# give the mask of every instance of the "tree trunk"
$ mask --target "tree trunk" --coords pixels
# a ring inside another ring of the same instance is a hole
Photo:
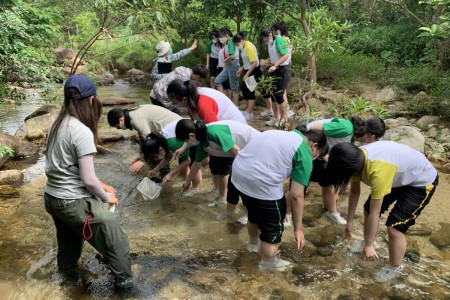
[[[372,0],[372,3],[369,7],[368,5],[367,18],[368,23],[371,23],[372,22],[373,12],[375,11],[375,7],[377,3],[377,0]]]
[[[437,55],[438,65],[439,69],[445,71],[450,70],[450,44],[448,40],[437,40],[436,38],[435,45],[437,51]]]
[[[316,56],[314,52],[311,52],[309,55],[308,60],[309,78],[310,81],[316,83],[317,81],[317,75],[316,60]]]
[[[237,26],[237,32],[235,33],[239,34],[241,31],[241,10],[239,9],[238,8],[236,20]]]
[[[309,2],[306,0],[301,0],[300,4],[301,10],[301,17],[300,21],[304,32],[306,37],[311,37],[311,33],[310,26],[306,19],[306,14],[307,6]],[[317,82],[316,58],[315,53],[313,49],[311,49],[311,51],[309,55],[307,65],[308,63],[309,74],[308,79],[312,82]]]

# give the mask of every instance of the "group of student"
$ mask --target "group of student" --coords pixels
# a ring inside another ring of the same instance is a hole
[[[214,207],[227,203],[226,210],[217,216],[218,220],[237,217],[236,206],[241,198],[246,211],[239,219],[247,225],[249,240],[248,251],[261,253],[260,270],[283,271],[292,264],[277,255],[285,225],[292,223],[297,247],[300,251],[305,243],[302,221],[305,198],[310,181],[320,183],[326,216],[335,223],[346,224],[346,237],[352,237],[354,215],[359,198],[361,181],[371,186],[371,193],[364,207],[364,257],[368,260],[379,259],[374,247],[380,214],[384,212],[395,202],[386,223],[389,237],[389,264],[381,270],[395,276],[401,273],[402,263],[406,248],[405,233],[431,199],[438,182],[437,172],[423,154],[407,146],[388,141],[377,141],[384,135],[385,127],[383,120],[376,118],[364,120],[355,116],[349,120],[337,118],[322,120],[299,126],[292,131],[272,130],[261,132],[247,124],[248,117],[240,111],[232,100],[219,90],[198,86],[194,79],[206,77],[204,70],[179,67],[173,79],[165,81],[170,72],[159,80],[161,87],[153,88],[154,95],[164,95],[164,100],[173,106],[171,110],[157,105],[142,105],[134,109],[112,109],[107,116],[109,125],[118,129],[138,130],[142,154],[133,161],[130,170],[137,171],[147,163],[152,167],[148,176],[167,184],[179,173],[185,178],[182,185],[184,196],[191,196],[199,192],[202,179],[201,168],[206,165],[210,167],[217,197],[207,205]],[[134,282],[131,272],[128,239],[112,212],[104,209],[98,199],[112,207],[118,205],[115,189],[101,182],[96,176],[93,162],[98,135],[97,128],[102,109],[94,83],[86,75],[74,75],[67,80],[64,87],[64,105],[48,136],[46,170],[48,180],[45,190],[45,207],[56,225],[58,248],[57,260],[59,271],[66,273],[75,272],[84,239],[105,257],[116,279],[116,286],[123,288],[131,287]],[[232,91],[236,92],[236,85],[231,83],[231,74],[254,75],[256,67],[263,61],[254,60],[255,47],[240,35],[235,35],[232,40],[235,47],[226,46],[223,69],[213,81],[219,88],[228,76]],[[290,75],[285,61],[290,59],[290,51],[280,29],[275,27],[262,33],[271,53],[269,72],[281,75],[280,92],[272,95],[276,102],[274,114],[282,119],[286,111],[284,80]],[[343,218],[337,210],[338,193],[351,181],[347,219]],[[235,70],[239,62],[232,62],[240,47],[251,64]],[[221,30],[218,35],[220,44],[227,44],[232,34]],[[190,117],[184,119],[173,110],[184,107]],[[283,183],[290,178],[288,193],[283,190]],[[208,67],[211,71],[214,67],[210,56]],[[178,166],[170,165],[173,159],[178,160]],[[213,38],[211,48],[217,42]],[[160,66],[159,72],[168,66]]]

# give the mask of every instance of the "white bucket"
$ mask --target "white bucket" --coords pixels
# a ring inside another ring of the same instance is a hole
[[[137,185],[136,189],[140,192],[144,199],[145,200],[152,200],[158,197],[159,197],[162,187],[161,185],[156,183],[146,176],[145,178],[141,180],[141,182]]]
[[[251,92],[255,91],[257,84],[257,83],[254,76],[253,75],[249,77],[245,80],[245,83],[250,92]]]

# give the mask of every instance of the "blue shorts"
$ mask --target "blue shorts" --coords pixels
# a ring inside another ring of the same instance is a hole
[[[222,86],[222,83],[226,81],[227,80],[229,80],[231,91],[236,94],[239,90],[239,78],[236,74],[240,67],[239,61],[237,60],[233,60],[228,63],[227,67],[224,68],[216,78],[214,83],[218,86]]]

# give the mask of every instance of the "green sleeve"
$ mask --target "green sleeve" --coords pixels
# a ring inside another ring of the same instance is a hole
[[[225,153],[232,149],[235,144],[230,128],[228,125],[211,125],[207,127],[207,134],[208,140],[220,145]]]
[[[212,43],[213,42],[209,41],[206,47],[206,53],[211,53]]]
[[[275,41],[277,52],[281,54],[282,55],[288,54],[289,52],[289,50],[287,42],[279,35],[277,35],[275,39]]]
[[[197,162],[201,162],[205,159],[208,154],[205,150],[203,146],[204,145],[199,144],[197,147],[197,149],[195,161]]]
[[[349,120],[334,118],[330,122],[323,124],[323,130],[325,135],[329,137],[336,138],[341,138],[353,135],[353,124]]]
[[[231,39],[228,42],[227,46],[228,48],[228,55],[233,55],[235,54],[235,50],[236,48],[234,44]]]
[[[306,187],[308,186],[313,166],[311,150],[304,139],[301,145],[297,150],[292,160],[293,169],[292,170],[291,179],[300,184]]]
[[[184,141],[177,140],[176,138],[168,138],[167,140],[168,148],[170,152],[174,152],[183,146],[184,142]],[[189,158],[189,147],[183,154],[180,158],[180,161],[183,161]]]

